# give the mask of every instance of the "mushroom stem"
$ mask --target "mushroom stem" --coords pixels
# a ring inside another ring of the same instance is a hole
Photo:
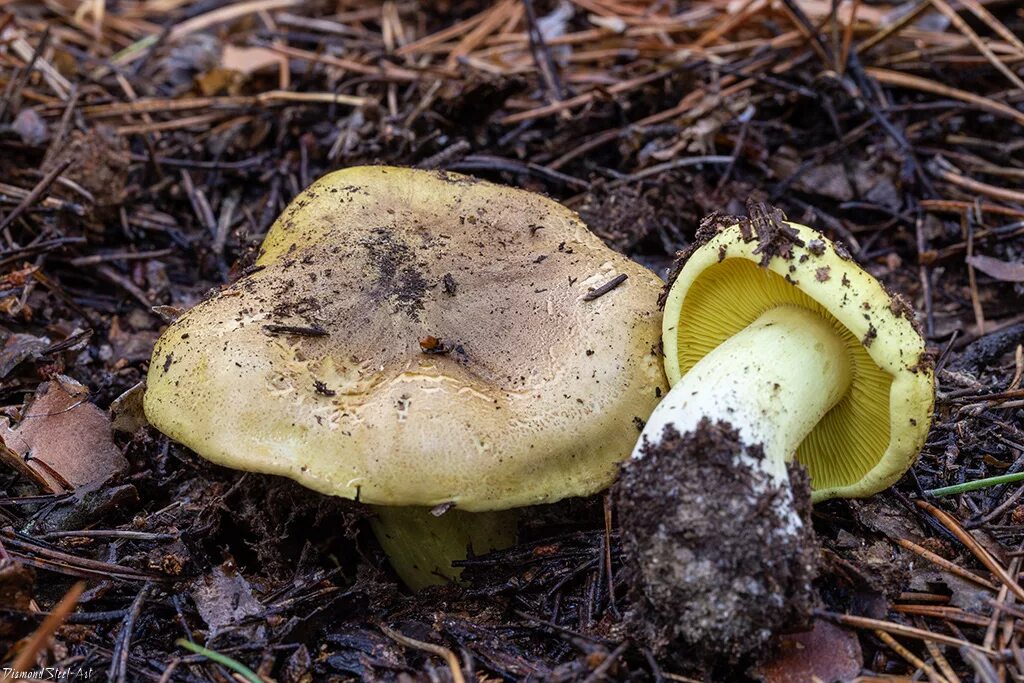
[[[660,442],[665,427],[671,423],[681,435],[694,430],[702,418],[730,423],[748,447],[759,445],[765,457],[759,459],[748,452],[738,455],[750,465],[771,475],[777,485],[788,480],[786,463],[792,460],[798,447],[820,420],[847,393],[851,378],[850,362],[844,343],[830,323],[813,311],[801,307],[783,305],[768,310],[743,330],[722,343],[693,366],[670,391],[651,415],[633,453],[633,458],[641,458],[645,441]]]
[[[516,542],[518,510],[483,512],[468,512],[453,508],[437,516],[428,507],[411,507],[373,506],[374,516],[370,525],[396,573],[412,590],[417,591],[429,586],[458,580],[462,570],[452,566],[452,562],[465,559],[468,551],[478,554],[509,547]]]
[[[809,522],[810,493],[807,476],[786,467],[803,440],[848,391],[852,374],[848,348],[831,323],[807,308],[783,305],[764,312],[748,326],[713,349],[684,374],[650,416],[632,458],[625,466],[615,491],[623,540],[637,568],[635,575],[653,642],[679,637],[712,656],[724,655],[732,660],[761,647],[776,630],[803,617],[811,605],[816,552]]]

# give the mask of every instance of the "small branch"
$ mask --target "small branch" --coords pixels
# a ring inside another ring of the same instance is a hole
[[[583,301],[592,301],[597,299],[616,288],[628,279],[628,275],[624,273],[618,275],[611,280],[600,286],[591,290],[583,296]]]

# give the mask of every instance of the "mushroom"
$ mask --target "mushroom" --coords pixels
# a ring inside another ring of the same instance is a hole
[[[154,350],[143,407],[152,425],[211,461],[234,468],[286,476],[314,490],[375,505],[374,530],[398,574],[413,589],[458,576],[451,561],[510,544],[515,536],[515,517],[501,511],[592,493],[607,486],[633,447],[638,429],[666,388],[657,350],[660,315],[655,304],[662,284],[653,273],[607,248],[571,211],[539,195],[452,174],[386,167],[359,167],[328,174],[299,195],[271,228],[249,273],[180,317],[164,331]]]
[[[911,466],[929,430],[934,391],[932,367],[909,306],[852,261],[846,250],[806,226],[785,222],[777,210],[761,209],[749,220],[701,232],[698,246],[685,259],[664,300],[663,339],[665,370],[672,388],[650,417],[616,489],[624,537],[636,560],[640,599],[655,611],[655,639],[687,641],[733,657],[766,640],[773,631],[807,609],[816,554],[807,515],[810,503],[805,476],[789,467],[794,458],[806,469],[815,502],[834,497],[868,496],[890,486]]]

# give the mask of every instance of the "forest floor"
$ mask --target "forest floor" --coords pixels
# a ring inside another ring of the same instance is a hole
[[[0,398],[8,420],[0,469],[0,662],[88,669],[113,681],[251,681],[228,667],[240,662],[265,680],[742,680],[1019,680],[1023,673],[1024,592],[1017,581],[1024,561],[1024,485],[1006,484],[936,497],[933,489],[1024,471],[1024,305],[1024,10],[1009,1],[614,0],[391,1],[51,0],[0,3]],[[139,386],[165,319],[238,276],[275,218],[299,191],[329,169],[378,163],[455,171],[543,193],[574,209],[605,242],[663,275],[708,213],[743,214],[747,200],[768,202],[847,245],[857,262],[913,303],[937,363],[938,394],[933,428],[917,465],[895,488],[868,500],[821,503],[813,512],[823,560],[813,631],[782,637],[764,663],[737,670],[684,647],[654,653],[622,626],[625,601],[618,536],[606,495],[531,510],[516,548],[467,562],[466,585],[408,594],[397,586],[357,504],[312,494],[289,481],[219,469],[138,421]],[[219,653],[220,662],[180,646],[182,638]]]

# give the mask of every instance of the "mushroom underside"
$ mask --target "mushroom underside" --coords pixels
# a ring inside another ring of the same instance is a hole
[[[683,375],[721,344],[749,326],[767,311],[782,306],[793,306],[813,313],[832,328],[837,339],[841,341],[850,365],[851,379],[849,391],[825,414],[796,450],[796,459],[806,467],[815,489],[831,489],[855,484],[876,465],[890,446],[890,397],[893,377],[874,362],[865,345],[865,341],[856,337],[823,306],[780,275],[744,258],[728,258],[702,272],[686,293],[679,319],[686,322],[677,328],[679,372]]]

